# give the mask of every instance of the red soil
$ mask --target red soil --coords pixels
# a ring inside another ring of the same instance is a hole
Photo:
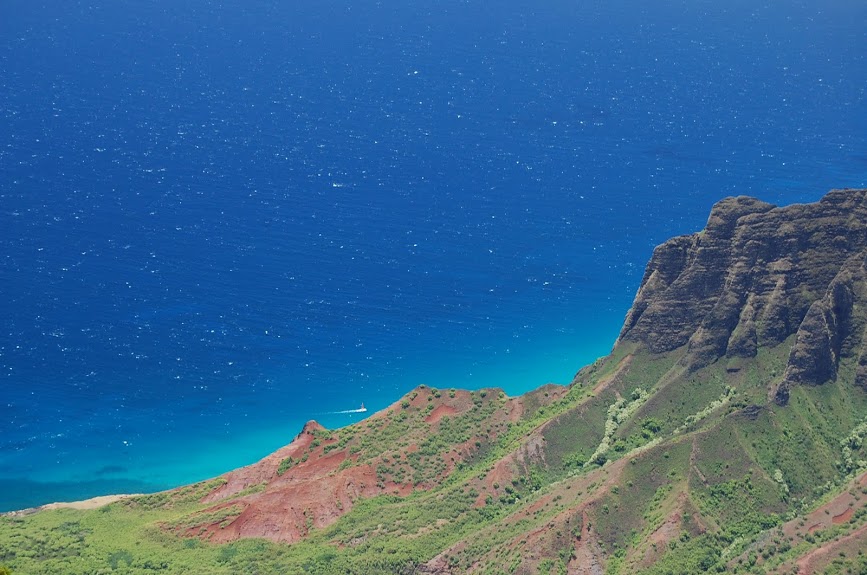
[[[836,541],[832,541],[805,555],[796,562],[798,575],[811,575],[823,572],[832,559],[842,554],[850,556],[854,556],[859,550],[863,550],[867,544],[867,524]]]
[[[843,525],[851,522],[858,510],[864,507],[867,502],[864,498],[856,498],[853,489],[848,489],[815,510],[805,517],[789,521],[782,526],[784,536],[791,540],[793,546],[803,541],[806,535],[837,525]],[[793,561],[787,561],[775,569],[774,573],[790,573],[794,567],[800,575],[809,575],[815,573],[822,573],[829,562],[842,553],[854,552],[867,547],[867,525],[862,525],[850,533],[834,541],[828,541]],[[854,481],[853,486],[857,489],[867,485],[867,472]],[[810,525],[805,530],[804,525]]]
[[[215,542],[226,542],[248,537],[260,537],[276,541],[295,542],[306,536],[310,529],[327,526],[351,509],[358,498],[369,497],[384,493],[408,494],[412,489],[412,485],[378,484],[375,470],[371,464],[340,469],[341,464],[347,459],[347,451],[342,450],[324,454],[324,447],[334,441],[323,441],[321,446],[310,452],[307,461],[299,461],[314,439],[314,433],[324,428],[311,421],[291,444],[256,464],[231,472],[225,476],[227,483],[206,497],[203,502],[220,502],[206,512],[234,506],[243,510],[234,520],[194,526],[186,530],[185,535],[200,536]],[[226,501],[244,489],[267,482],[263,491]],[[287,457],[298,459],[297,463],[279,477],[276,472],[281,461]]]
[[[435,423],[441,420],[445,416],[450,416],[455,414],[458,410],[454,407],[450,405],[445,404],[441,404],[434,409],[425,419],[425,422],[430,423]]]
[[[832,524],[838,525],[846,523],[851,519],[855,512],[853,508],[849,507],[845,512],[835,515],[832,519]]]
[[[387,493],[404,496],[416,489],[430,489],[456,468],[457,463],[472,455],[477,441],[486,438],[474,438],[441,454],[446,469],[438,476],[414,486],[408,476],[405,483],[397,484],[377,472],[377,467],[388,454],[377,455],[358,464],[358,457],[363,457],[365,453],[353,454],[348,447],[336,449],[337,437],[328,438],[328,432],[317,423],[310,421],[292,443],[253,465],[223,475],[226,483],[201,500],[214,505],[199,514],[201,521],[197,522],[196,515],[188,517],[184,527],[176,529],[187,536],[199,537],[215,542],[227,542],[242,538],[259,537],[282,542],[295,542],[305,538],[311,529],[328,526],[350,510],[359,499]],[[425,419],[431,426],[430,433],[436,433],[442,418],[472,410],[478,397],[471,392],[455,390],[446,392],[420,386],[400,402],[374,415],[358,425],[358,434],[390,424],[393,417],[406,409],[422,410],[434,406]],[[414,440],[400,450],[404,455],[418,450],[418,443]],[[290,457],[294,463],[278,475],[281,462]],[[488,390],[489,400],[498,398],[499,390]],[[511,472],[504,471],[503,483],[512,476]],[[222,514],[218,513],[229,508],[233,512]],[[254,492],[239,496],[246,489]],[[506,413],[500,411],[500,418],[505,419]],[[349,459],[353,465],[343,465]]]

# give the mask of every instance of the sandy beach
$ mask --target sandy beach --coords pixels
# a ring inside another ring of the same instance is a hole
[[[2,515],[15,516],[27,515],[44,510],[49,510],[67,508],[81,510],[89,510],[98,508],[120,500],[141,495],[139,494],[118,494],[101,496],[79,501],[67,502],[55,502],[40,506],[26,509],[8,512]]]

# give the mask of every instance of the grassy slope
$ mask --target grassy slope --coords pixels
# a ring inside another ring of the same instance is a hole
[[[779,377],[789,346],[785,344],[736,365],[719,363],[689,375],[677,366],[678,352],[655,358],[626,347],[581,372],[568,391],[539,392],[523,400],[523,417],[508,423],[498,416],[509,400],[494,392],[473,396],[474,408],[437,422],[434,436],[421,424],[430,407],[398,407],[386,417],[339,432],[343,448],[357,455],[353,465],[375,462],[384,479],[414,481],[416,489],[406,498],[388,495],[362,500],[332,525],[311,531],[306,540],[289,546],[250,539],[222,545],[174,536],[165,526],[232,523],[232,506],[211,517],[199,500],[219,484],[210,482],[176,492],[122,501],[94,511],[57,510],[0,519],[0,561],[17,573],[400,573],[428,560],[457,572],[565,573],[579,563],[596,562],[608,572],[685,573],[712,570],[754,572],[776,569],[821,546],[826,538],[781,540],[776,530],[847,488],[856,469],[845,467],[841,440],[849,436],[867,412],[867,394],[851,385],[853,362],[845,360],[837,383],[794,390],[789,405],[781,408],[767,401],[767,386]],[[460,465],[452,465],[438,456],[469,440],[476,447]],[[847,524],[833,526],[831,537],[845,537],[867,520],[856,513]],[[408,461],[405,450],[413,442],[421,454]],[[867,459],[859,441],[852,460]]]

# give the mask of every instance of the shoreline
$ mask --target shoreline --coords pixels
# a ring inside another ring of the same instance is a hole
[[[43,510],[62,509],[94,509],[137,494],[169,490],[212,478],[255,463],[289,444],[310,418],[306,413],[293,422],[291,415],[283,417],[261,426],[265,417],[253,429],[237,429],[230,433],[203,439],[180,456],[171,447],[167,454],[165,448],[153,449],[150,443],[139,442],[137,456],[144,462],[155,458],[150,455],[159,452],[162,458],[157,468],[147,467],[154,485],[106,485],[107,490],[91,498],[78,500],[75,493],[64,494],[66,481],[58,482],[57,488],[46,489],[45,497],[29,497],[21,506],[0,508],[0,516],[23,516]],[[583,347],[580,343],[573,346],[564,344],[510,357],[505,361],[511,369],[506,372],[501,364],[493,364],[479,369],[476,378],[457,381],[452,373],[436,373],[425,379],[427,385],[432,385],[431,380],[442,382],[451,381],[459,389],[480,389],[486,387],[497,387],[516,397],[551,382],[561,381],[558,385],[568,385],[575,372],[564,365],[590,365],[601,356],[598,350],[578,354],[570,349]],[[356,409],[315,413],[314,419],[331,430],[358,424],[401,400],[412,389],[394,391],[384,384],[382,389],[370,390],[355,405],[365,402],[366,412],[360,412]],[[560,359],[561,366],[552,373],[550,369],[536,367],[550,365],[548,361],[550,354]],[[135,481],[135,468],[131,470],[133,477],[120,478]],[[343,398],[347,402],[356,398]]]
[[[115,502],[142,495],[143,494],[116,494],[112,495],[104,495],[78,501],[64,502],[54,502],[34,507],[0,513],[0,515],[10,517],[17,517],[29,515],[46,510],[66,509],[87,510],[96,509]]]

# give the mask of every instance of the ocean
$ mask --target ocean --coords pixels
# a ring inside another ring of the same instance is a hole
[[[849,0],[745,2],[677,1],[361,1],[191,0],[3,0],[0,20],[0,511],[115,492],[153,491],[211,477],[257,460],[291,440],[309,418],[334,428],[356,422],[365,414],[339,414],[364,404],[371,412],[384,408],[421,383],[441,388],[500,387],[514,396],[548,382],[567,384],[578,369],[610,351],[655,245],[702,228],[712,205],[724,196],[746,194],[779,204],[815,201],[831,188],[867,185],[867,4]]]

